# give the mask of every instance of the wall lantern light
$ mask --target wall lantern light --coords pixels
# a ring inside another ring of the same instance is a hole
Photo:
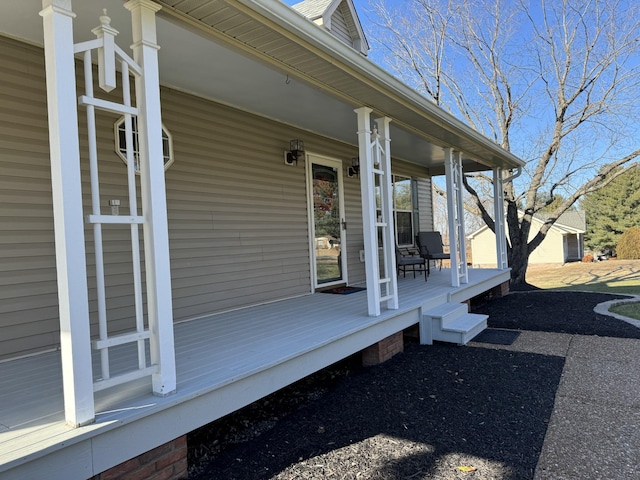
[[[299,158],[304,156],[305,153],[304,148],[304,142],[301,140],[290,140],[290,150],[285,152],[285,157],[284,162],[286,165],[290,165],[297,164]]]
[[[355,158],[352,158],[352,165],[348,168],[347,173],[348,177],[359,177],[360,166],[359,163],[359,157]]]

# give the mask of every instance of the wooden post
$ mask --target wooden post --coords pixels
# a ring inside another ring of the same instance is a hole
[[[457,196],[454,175],[455,175],[454,166],[453,153],[451,148],[445,148],[444,151],[447,199],[448,221],[450,256],[451,280],[451,285],[455,287],[460,287],[460,279],[458,275],[458,262],[459,260],[457,248],[458,244],[456,223],[459,213],[457,210],[458,205],[456,200]]]
[[[459,150],[454,153],[454,161],[453,163],[455,170],[456,197],[457,204],[456,208],[457,214],[456,230],[457,234],[457,242],[456,247],[458,257],[459,255],[458,272],[457,272],[461,283],[468,284],[468,273],[466,243],[466,234],[464,216],[463,191],[463,175],[462,154]]]
[[[388,226],[384,230],[384,257],[387,263],[387,267],[389,271],[388,277],[390,282],[389,291],[392,293],[391,298],[387,302],[387,307],[391,309],[399,309],[399,303],[397,288],[396,264],[395,251],[395,229],[393,209],[393,200],[391,162],[390,147],[391,143],[389,126],[391,119],[387,117],[382,117],[375,120],[383,146],[384,154],[381,163],[380,169],[385,173],[381,177],[381,208],[385,209],[384,217],[388,219]]]
[[[124,6],[131,12],[134,60],[143,68],[143,75],[137,78],[135,87],[139,112],[138,116],[141,190],[142,197],[148,318],[151,332],[150,350],[152,363],[159,366],[159,372],[153,375],[152,382],[154,395],[166,395],[176,390],[176,374],[172,306],[171,276],[169,258],[168,226],[166,204],[160,96],[155,14],[161,7],[150,0],[129,0]]]
[[[495,231],[497,268],[503,270],[508,268],[507,250],[506,243],[506,234],[504,212],[504,189],[502,173],[502,169],[496,167],[493,169],[494,217]]]
[[[68,424],[75,427],[93,422],[95,415],[94,409],[86,262],[81,183],[73,35],[73,20],[75,16],[71,9],[71,0],[43,0],[43,10],[39,13],[43,18],[50,148],[58,294],[60,316],[61,348],[65,418]]]
[[[367,288],[368,312],[370,316],[380,316],[380,282],[377,240],[375,190],[373,183],[374,178],[372,173],[373,165],[370,144],[371,129],[370,122],[371,109],[366,106],[355,110],[358,118],[358,133],[361,195],[365,264],[365,269]]]

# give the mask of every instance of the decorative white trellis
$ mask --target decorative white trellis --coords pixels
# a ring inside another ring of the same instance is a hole
[[[391,120],[387,117],[375,119],[376,126],[372,131],[370,118],[371,108],[363,107],[355,110],[358,116],[358,132],[360,163],[360,173],[366,277],[367,283],[368,314],[372,316],[380,316],[382,303],[386,302],[387,308],[398,309],[398,299],[395,252],[395,237],[393,215],[389,124]],[[376,189],[379,189],[379,212],[376,203]]]
[[[91,41],[76,44],[74,50],[76,54],[83,54],[85,94],[79,97],[79,105],[84,106],[86,110],[91,193],[91,214],[86,217],[86,221],[93,225],[99,334],[99,339],[93,342],[94,348],[100,351],[101,362],[101,378],[94,383],[94,390],[98,391],[128,381],[157,373],[159,365],[147,365],[147,353],[146,342],[151,336],[149,329],[144,326],[144,311],[139,234],[139,228],[144,222],[144,217],[138,214],[132,118],[138,115],[138,109],[132,106],[130,89],[130,75],[142,76],[142,68],[115,43],[115,36],[119,33],[110,26],[110,20],[105,10],[98,27],[92,30],[97,38]],[[107,225],[129,225],[132,260],[135,313],[135,331],[110,337],[108,333],[108,321],[104,267],[103,228]],[[96,109],[124,115],[125,127],[129,215],[108,214],[101,214],[101,203],[96,132]],[[112,377],[109,364],[109,348],[133,342],[137,343],[138,368]],[[122,88],[122,103],[109,102],[94,97],[92,51],[97,52],[99,81],[100,88],[107,92],[115,89],[117,80],[116,61],[121,66],[120,77]]]
[[[468,282],[468,268],[466,260],[466,253],[464,219],[463,200],[462,196],[463,180],[462,157],[461,152],[447,148],[445,151],[445,169],[447,188],[449,234],[451,273],[452,286],[457,287]]]
[[[75,427],[92,422],[95,415],[93,392],[151,374],[153,394],[165,395],[175,390],[176,382],[165,186],[162,159],[161,123],[155,16],[160,6],[147,0],[130,0],[123,5],[131,12],[134,59],[130,57],[114,43],[117,32],[111,26],[106,13],[100,19],[101,24],[93,30],[97,39],[73,45],[73,14],[70,0],[43,0],[43,23],[46,67],[57,269],[60,310],[61,351],[66,422]],[[122,335],[108,336],[102,230],[110,225],[129,225],[131,239],[135,309],[135,330]],[[95,116],[97,110],[125,115],[128,164],[127,174],[129,211],[127,215],[106,215],[101,212],[101,203]],[[78,104],[86,109],[91,193],[91,212],[85,219],[92,226],[95,249],[99,337],[93,344],[101,353],[101,378],[93,382],[89,336],[89,320],[83,220],[77,109]],[[109,366],[109,349],[127,343],[137,344],[137,365],[119,375],[112,375]],[[98,68],[98,86],[107,93],[116,87],[119,66],[123,102],[115,103],[94,96],[92,52],[96,53]],[[138,119],[140,162],[140,197],[143,203],[138,208],[134,167],[132,121],[133,115]],[[83,95],[76,97],[75,54],[83,54],[85,82]],[[146,282],[146,305],[143,300],[139,229],[143,228]],[[135,79],[136,107],[132,106],[129,81]],[[148,329],[144,324],[146,306]]]
[[[496,243],[497,263],[497,268],[503,270],[508,268],[508,262],[506,238],[506,233],[504,211],[504,186],[502,169],[496,167],[493,170],[494,208],[494,219]]]

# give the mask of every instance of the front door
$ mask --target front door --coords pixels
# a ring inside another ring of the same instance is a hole
[[[315,288],[347,283],[346,257],[346,224],[344,217],[344,209],[342,183],[342,162],[319,156],[309,155],[307,165],[308,186],[310,214],[310,237],[312,241],[311,250],[313,279]]]

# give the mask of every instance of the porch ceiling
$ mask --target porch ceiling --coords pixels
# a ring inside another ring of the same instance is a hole
[[[493,167],[511,168],[521,165],[521,161],[431,103],[362,56],[278,0],[163,0],[158,20],[158,42],[160,46],[160,77],[164,85],[195,94],[351,144],[356,145],[357,122],[353,108],[368,106],[374,110],[374,116],[391,116],[392,156],[430,168],[432,174],[443,174],[443,146],[462,150],[466,170],[480,170]],[[77,0],[72,4],[76,17],[74,32],[76,42],[94,38],[91,29],[96,26],[103,8],[107,8],[112,26],[120,31],[118,42],[122,47],[131,44],[130,20],[121,0]],[[42,22],[38,15],[42,0],[22,0],[0,8],[0,31],[39,44],[43,43]],[[288,138],[283,138],[283,148],[288,144]]]

